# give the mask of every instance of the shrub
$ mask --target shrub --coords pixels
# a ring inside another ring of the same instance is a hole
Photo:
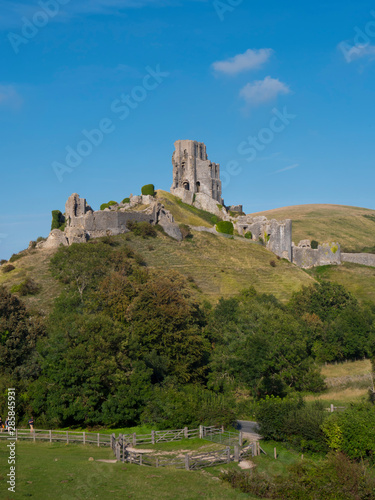
[[[8,261],[5,259],[1,259],[0,261],[0,265],[6,264]]]
[[[123,205],[124,204],[130,203],[130,198],[124,198],[122,201]]]
[[[14,285],[11,289],[11,293],[18,293],[22,296],[32,295],[36,295],[40,291],[40,287],[35,281],[30,278],[27,278],[26,280],[21,283],[17,285]]]
[[[100,210],[105,210],[106,208],[110,208],[112,206],[117,205],[117,202],[115,201],[110,201],[107,203],[105,203],[100,206]]]
[[[24,256],[21,254],[13,254],[9,260],[9,262],[14,262],[22,258]]]
[[[128,221],[127,224],[127,228],[131,231],[137,236],[140,236],[144,238],[151,237],[156,237],[157,235],[155,228],[149,223],[147,222],[140,222]]]
[[[41,236],[37,238],[36,242],[38,243],[44,241],[46,241],[46,238]]]
[[[302,408],[304,404],[302,397],[294,398],[289,397],[285,398],[275,397],[271,396],[259,402],[256,412],[256,417],[260,427],[260,432],[264,438],[270,440],[281,441],[285,439],[284,428],[290,413]]]
[[[155,195],[155,188],[153,184],[147,184],[149,185],[144,185],[141,190],[141,194],[144,195],[156,196]]]
[[[51,231],[55,229],[59,229],[62,230],[63,225],[65,230],[65,218],[63,214],[62,214],[60,210],[53,210],[52,212],[52,216]]]
[[[253,237],[252,233],[250,230],[249,232],[245,233],[244,237],[248,239],[252,239]]]
[[[311,248],[314,249],[318,249],[319,245],[319,242],[315,240],[312,240],[311,244]]]
[[[270,262],[270,266],[275,268],[276,267],[276,263],[275,260],[271,260]]]
[[[217,204],[217,208],[220,210],[222,210],[223,206],[221,204]]]
[[[8,265],[2,266],[1,269],[3,273],[8,273],[15,269],[15,267],[13,265],[9,264]]]
[[[190,232],[190,228],[189,226],[184,224],[180,224],[179,226],[182,236],[184,240],[187,239],[192,239],[193,237],[192,233]]]
[[[229,221],[221,221],[216,224],[216,230],[220,233],[226,234],[233,235],[234,229],[233,223]]]
[[[365,465],[353,462],[341,453],[330,453],[325,461],[314,462],[307,460],[288,466],[285,474],[275,477],[271,477],[254,469],[250,473],[233,469],[221,473],[220,478],[242,492],[254,495],[259,498],[288,499],[322,499],[327,500],[348,499],[369,499],[374,498],[373,494],[375,485],[375,480],[368,472]]]

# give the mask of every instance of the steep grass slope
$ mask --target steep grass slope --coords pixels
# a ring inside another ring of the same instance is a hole
[[[293,220],[293,239],[296,244],[303,239],[317,240],[318,242],[335,241],[341,243],[343,251],[355,252],[370,251],[370,248],[375,254],[375,210],[355,207],[335,205],[302,205],[298,206],[287,207],[254,214],[252,215],[263,215],[270,219],[274,218],[278,220],[289,218]]]

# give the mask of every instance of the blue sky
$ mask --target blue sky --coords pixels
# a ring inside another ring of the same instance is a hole
[[[66,0],[16,1],[0,0],[0,138],[1,191],[0,208],[0,259],[27,247],[29,240],[48,235],[52,209],[64,210],[65,200],[76,191],[95,208],[112,199],[120,201],[131,193],[138,194],[142,185],[153,182],[157,188],[169,190],[172,180],[171,156],[175,139],[192,139],[205,142],[210,160],[221,164],[226,204],[242,203],[248,213],[283,206],[310,203],[331,203],[375,208],[374,196],[375,118],[375,5],[371,2],[326,2],[222,0]]]

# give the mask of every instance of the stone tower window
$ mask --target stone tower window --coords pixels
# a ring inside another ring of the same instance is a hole
[[[185,181],[183,184],[184,189],[189,191],[189,188],[190,190],[189,182]]]
[[[196,188],[198,193],[200,192],[200,184],[199,180],[196,184]]]

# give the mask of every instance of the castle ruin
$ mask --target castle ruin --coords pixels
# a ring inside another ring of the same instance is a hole
[[[284,258],[302,268],[309,268],[324,265],[339,265],[343,261],[375,264],[374,259],[364,254],[342,254],[339,243],[325,243],[313,249],[309,240],[303,240],[296,246],[292,240],[292,221],[288,219],[283,221],[269,220],[263,216],[244,215],[241,205],[226,207],[222,198],[222,187],[220,179],[220,165],[212,162],[208,159],[205,143],[189,140],[179,140],[174,143],[175,149],[172,157],[173,173],[173,183],[170,191],[185,203],[214,214],[222,220],[232,222],[238,235],[262,244],[280,258]],[[167,234],[178,241],[182,241],[182,233],[172,214],[152,196],[131,196],[129,201],[112,205],[103,210],[95,211],[88,205],[85,199],[75,193],[68,198],[65,209],[65,230],[54,229],[46,241],[38,244],[39,247],[51,248],[85,242],[90,239],[110,235],[116,235],[129,232],[128,223],[133,222],[144,222],[161,225]],[[192,228],[216,233],[215,229],[202,228]]]
[[[173,183],[171,189],[171,193],[177,196],[187,203],[192,204],[195,194],[203,194],[220,204],[223,204],[222,195],[222,190],[220,178],[220,165],[207,159],[206,144],[190,140],[179,140],[174,143],[175,149],[172,157],[173,171]]]

